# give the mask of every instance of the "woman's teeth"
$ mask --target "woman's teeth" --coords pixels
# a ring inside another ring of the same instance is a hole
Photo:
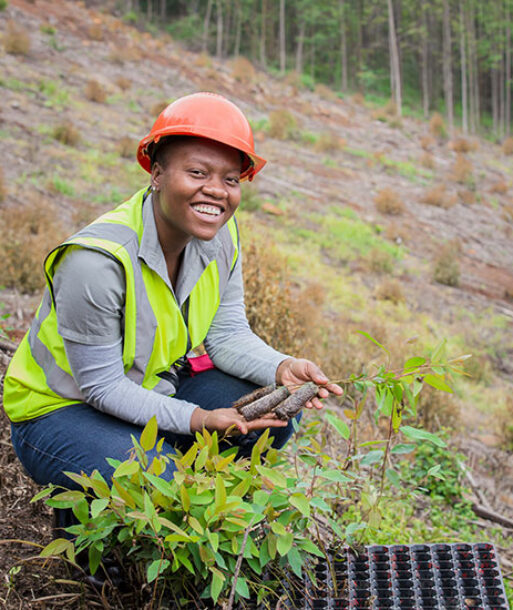
[[[199,212],[217,216],[221,214],[221,209],[215,206],[204,204],[197,204],[192,206],[194,210]]]

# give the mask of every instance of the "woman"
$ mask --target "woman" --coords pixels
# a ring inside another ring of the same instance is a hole
[[[108,482],[113,470],[105,458],[126,459],[132,445],[131,435],[139,436],[143,426],[155,414],[167,454],[188,447],[196,431],[238,432],[231,440],[246,455],[263,429],[270,428],[276,448],[284,445],[292,432],[291,425],[269,416],[247,423],[230,404],[257,386],[273,383],[291,385],[312,381],[323,386],[308,406],[320,408],[319,398],[341,393],[313,362],[284,355],[272,349],[250,331],[245,315],[237,228],[233,216],[240,202],[240,180],[252,179],[266,162],[255,154],[250,125],[238,108],[220,95],[200,93],[179,99],[164,110],[138,148],[138,161],[151,175],[151,188],[137,192],[129,201],[107,213],[50,253],[45,262],[47,287],[33,324],[14,356],[5,378],[4,407],[12,423],[12,442],[23,465],[35,482],[73,487],[73,482],[62,473],[98,470]],[[213,364],[210,369],[193,376],[185,356],[202,343]],[[164,476],[172,477],[172,463]]]

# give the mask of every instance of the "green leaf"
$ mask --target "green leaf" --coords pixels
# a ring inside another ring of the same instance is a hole
[[[193,530],[195,530],[198,534],[203,535],[204,531],[204,529],[196,518],[190,515],[188,519],[189,524]]]
[[[286,478],[283,474],[276,470],[260,465],[256,467],[258,472],[267,479],[274,485],[281,488],[286,488],[287,485]]]
[[[170,563],[168,559],[159,559],[153,561],[148,564],[147,571],[147,579],[148,583],[152,582],[169,567]]]
[[[216,478],[215,487],[215,503],[216,511],[222,510],[226,504],[226,491],[222,475],[217,474]]]
[[[436,389],[450,393],[454,393],[452,389],[440,376],[436,376],[431,374],[426,374],[423,378],[424,382]]]
[[[165,480],[160,477],[147,472],[143,472],[144,478],[150,482],[154,488],[158,490],[162,494],[166,497],[174,497],[172,486],[170,482]]]
[[[89,519],[89,502],[83,497],[77,501],[72,508],[73,513],[81,523],[87,523]]]
[[[426,359],[422,357],[412,357],[406,361],[404,365],[404,369],[405,371],[418,368],[426,363]]]
[[[123,476],[130,476],[136,473],[140,469],[140,465],[135,460],[129,461],[129,460],[121,463],[116,469],[112,475],[115,479]]]
[[[441,468],[441,464],[437,464],[429,469],[427,472],[427,476],[433,476],[439,479],[444,480],[445,480],[445,477],[442,472],[440,472]]]
[[[390,453],[399,455],[411,453],[412,451],[416,449],[416,445],[414,444],[401,444],[397,444],[397,445],[391,449]]]
[[[57,556],[67,551],[70,546],[73,547],[73,543],[69,540],[62,538],[58,538],[51,541],[48,545],[44,547],[40,553],[41,558],[42,557]]]
[[[348,477],[338,470],[331,469],[333,470],[323,470],[318,473],[320,477],[331,481],[341,483],[350,482],[351,478]]]
[[[246,578],[240,574],[239,574],[236,582],[235,589],[238,594],[242,597],[248,599],[250,598],[250,593]]]
[[[350,430],[347,424],[341,419],[335,415],[331,413],[326,413],[326,419],[330,424],[343,438],[347,440],[350,436]]]
[[[45,488],[39,492],[32,498],[30,502],[32,503],[37,501],[48,496],[49,495],[54,491],[54,487],[52,486],[48,486],[50,487]]]
[[[103,543],[99,542],[95,542],[91,547],[90,545],[88,553],[89,561],[89,566],[90,572],[93,576],[95,574],[100,564],[102,556],[103,548]]]
[[[224,575],[215,567],[209,567],[212,574],[211,589],[210,593],[214,603],[216,603],[222,590],[225,579]]]
[[[380,343],[375,339],[368,333],[364,331],[358,330],[359,331],[355,331],[365,337],[377,346],[388,354],[389,353],[387,349]]]
[[[209,450],[208,446],[204,446],[199,453],[196,459],[195,464],[195,471],[197,472],[202,469],[205,465],[208,458]]]
[[[290,498],[290,504],[299,510],[303,516],[308,517],[310,516],[310,502],[304,494],[298,493],[294,493]]]
[[[317,497],[313,497],[310,501],[311,506],[312,506],[322,511],[327,512],[331,511],[331,507],[330,506],[326,501],[321,498]]]
[[[446,339],[444,339],[440,341],[440,342],[435,348],[432,354],[432,355],[431,359],[432,363],[439,363],[445,353]]]
[[[395,487],[400,488],[401,486],[401,480],[399,474],[394,470],[390,468],[388,468],[385,473],[388,479]]]
[[[287,555],[291,548],[293,543],[293,532],[287,532],[286,534],[279,537],[277,541],[277,550],[280,555],[283,556]]]
[[[302,569],[303,561],[301,555],[297,549],[294,547],[290,549],[287,555],[287,559],[289,564],[296,575],[301,579],[302,573]]]
[[[92,501],[90,506],[91,514],[92,519],[94,519],[108,506],[109,502],[109,498],[104,498],[100,499],[96,499]]]
[[[314,542],[307,538],[300,542],[298,546],[303,550],[308,553],[315,555],[319,557],[323,557],[325,556],[323,552],[314,544]]]
[[[435,435],[431,433],[421,429],[417,429],[409,426],[402,426],[400,429],[403,434],[407,437],[417,441],[427,440],[440,447],[446,447],[446,443]]]
[[[141,434],[140,440],[140,444],[142,448],[146,451],[151,451],[154,447],[156,442],[158,430],[158,425],[156,416],[152,416],[145,426]]]
[[[363,465],[371,465],[377,463],[381,461],[384,455],[384,451],[382,449],[370,451],[361,459],[360,463]]]

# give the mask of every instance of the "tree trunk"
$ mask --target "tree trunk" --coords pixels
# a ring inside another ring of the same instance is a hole
[[[280,0],[279,21],[279,38],[280,60],[280,71],[282,75],[285,74],[286,66],[286,31],[285,24],[286,26],[285,15],[285,0]]]
[[[216,49],[216,55],[218,59],[222,59],[223,37],[223,6],[222,4],[223,0],[216,0],[217,26]]]
[[[464,11],[463,0],[459,0],[460,34],[460,45],[461,67],[461,92],[462,114],[462,127],[464,135],[468,133],[468,108],[467,85],[467,76],[465,39],[464,24]]]
[[[267,0],[262,0],[261,19],[260,45],[260,62],[262,67],[266,68],[266,26]]]
[[[454,125],[453,106],[453,91],[452,68],[451,33],[450,16],[450,12],[448,0],[443,0],[443,65],[444,87],[444,93],[449,132],[452,134]]]
[[[300,24],[300,26],[296,46],[296,65],[295,69],[299,76],[303,71],[303,56],[304,42],[306,23],[303,19]]]
[[[429,114],[429,103],[430,97],[428,73],[429,60],[428,31],[428,24],[426,14],[427,2],[424,1],[421,6],[421,15],[422,25],[421,29],[422,33],[421,54],[421,69],[422,91],[423,114],[425,119],[427,119]]]
[[[465,20],[465,27],[467,34],[468,77],[469,105],[469,128],[471,133],[475,133],[476,129],[474,89],[474,82],[475,76],[473,66],[473,48],[474,42],[472,36],[472,31],[470,25],[470,11],[468,11],[464,14]]]
[[[164,22],[166,18],[167,0],[160,0],[160,9],[159,13],[160,15],[160,19]]]
[[[207,7],[204,20],[203,35],[203,40],[202,49],[203,53],[207,53],[208,49],[208,42],[210,22],[212,10],[213,0],[208,0]]]
[[[493,128],[493,132],[497,135],[499,130],[498,119],[498,70],[492,66],[490,75],[491,83],[491,98],[492,110]]]
[[[511,49],[511,28],[510,21],[511,17],[510,10],[510,6],[508,1],[506,1],[506,15],[505,19],[506,27],[505,56],[505,131],[505,135],[509,136],[511,129]]]
[[[237,57],[240,55],[241,31],[242,29],[242,10],[240,0],[237,0],[236,5],[236,28],[234,48],[234,56]]]
[[[347,40],[346,31],[345,8],[345,0],[339,0],[340,20],[340,50],[341,72],[341,91],[346,92],[348,88],[348,77],[347,54]]]
[[[152,20],[153,14],[153,0],[147,0],[147,20],[150,21]]]
[[[475,14],[473,5],[471,4],[470,34],[472,38],[472,56],[474,80],[474,89],[472,93],[474,98],[475,124],[476,131],[478,130],[480,125],[480,91],[479,72],[477,52],[477,39],[475,25]]]
[[[395,28],[392,0],[387,0],[388,8],[389,41],[390,63],[391,92],[392,98],[396,104],[398,117],[402,115],[401,75],[400,73],[399,58]]]

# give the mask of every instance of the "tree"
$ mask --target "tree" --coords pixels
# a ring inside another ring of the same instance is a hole
[[[398,47],[396,33],[392,0],[387,0],[388,10],[389,40],[390,70],[391,94],[397,108],[397,113],[400,117],[402,114],[401,74],[400,71]]]
[[[451,32],[450,13],[450,9],[448,0],[443,0],[443,69],[444,91],[446,110],[449,130],[452,134],[454,125],[453,104],[453,88],[452,65]]]

